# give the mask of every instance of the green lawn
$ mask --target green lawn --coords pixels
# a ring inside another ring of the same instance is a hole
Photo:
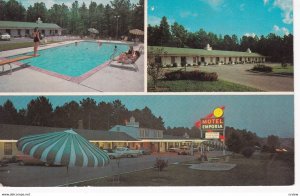
[[[148,91],[151,92],[254,92],[261,91],[261,90],[234,83],[221,80],[212,82],[210,81],[205,81],[183,80],[171,81],[163,80],[159,80],[157,89],[153,89],[153,83],[150,81],[148,81]]]
[[[273,71],[272,72],[274,73],[286,75],[293,75],[294,71],[294,66],[290,66],[290,65],[284,68],[281,66],[277,66],[273,67]]]
[[[21,42],[19,43],[14,43],[0,44],[0,51],[4,51],[16,49],[29,47],[33,47],[33,42]],[[48,44],[51,43],[57,43],[55,42],[48,42]]]
[[[228,163],[236,164],[236,167],[228,171],[205,171],[189,169],[187,163],[183,163],[176,165],[171,165],[161,172],[160,173],[155,169],[151,169],[130,173],[120,175],[120,184],[113,183],[113,178],[109,177],[73,184],[71,186],[247,186],[270,185],[290,185],[294,184],[294,166],[289,162],[278,158],[272,159],[270,154],[263,154],[259,155],[255,155],[250,158],[245,158],[241,155],[235,155],[231,157]],[[201,162],[197,161],[191,162],[196,164]]]

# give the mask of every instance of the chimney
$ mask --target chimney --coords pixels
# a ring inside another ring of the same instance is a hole
[[[208,43],[204,49],[207,50],[211,51],[212,49],[212,48]]]
[[[83,129],[83,120],[79,120],[78,123],[78,129]]]

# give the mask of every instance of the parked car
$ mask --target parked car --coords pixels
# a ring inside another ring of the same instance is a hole
[[[0,40],[8,40],[8,42],[11,38],[11,36],[7,33],[0,33]]]
[[[179,150],[179,148],[177,148],[171,147],[173,148],[168,148],[168,152],[178,152]]]
[[[56,165],[41,161],[41,160],[35,158],[28,155],[22,154],[20,154],[15,156],[15,159],[18,164],[23,166],[24,165],[39,165],[48,166],[46,167],[51,166],[63,166],[61,165]]]
[[[139,150],[141,151],[143,155],[150,155],[152,153],[150,149],[140,148]]]
[[[127,157],[137,157],[142,155],[142,152],[139,150],[132,150],[126,147],[117,147],[115,151],[116,152],[122,154],[122,156]]]
[[[110,159],[115,159],[123,157],[122,156],[122,154],[114,151],[115,150],[109,149],[103,149],[103,151],[107,153]]]
[[[185,147],[180,147],[179,151],[176,153],[179,155],[190,155],[191,154],[190,150],[191,151],[189,147],[183,146]]]

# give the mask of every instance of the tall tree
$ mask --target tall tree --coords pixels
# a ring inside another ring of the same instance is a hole
[[[44,22],[48,22],[48,11],[46,7],[44,2],[36,2],[38,3],[34,3],[34,5],[29,7],[27,10],[27,21],[30,22],[36,22],[38,19],[39,18]]]
[[[3,106],[0,110],[0,111],[1,116],[0,114],[1,119],[0,121],[1,123],[12,124],[17,124],[17,111],[13,104],[10,100],[7,100],[3,105]]]
[[[166,17],[164,15],[162,19],[163,20],[161,20],[159,28],[160,34],[160,45],[162,46],[166,45],[170,42],[171,38],[170,27]]]
[[[52,116],[53,112],[52,104],[50,103],[49,99],[43,96],[42,96],[40,97],[39,97],[30,101],[30,102],[27,106],[27,123],[31,125],[42,126],[53,126]]]
[[[25,18],[26,10],[18,1],[14,0],[10,0],[5,3],[1,2],[2,7],[4,4],[5,8],[4,6],[5,9],[1,9],[2,14],[0,14],[5,16],[5,20],[16,21],[25,21]]]

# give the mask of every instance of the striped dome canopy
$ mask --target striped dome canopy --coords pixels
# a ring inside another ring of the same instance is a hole
[[[27,136],[22,138],[18,140],[17,144],[17,148],[24,153],[48,163],[56,165],[62,165],[72,167],[72,166],[87,167],[103,167],[109,163],[109,158],[106,152],[101,151],[101,150],[84,138],[72,130],[67,130],[62,132],[54,132],[43,134]]]

